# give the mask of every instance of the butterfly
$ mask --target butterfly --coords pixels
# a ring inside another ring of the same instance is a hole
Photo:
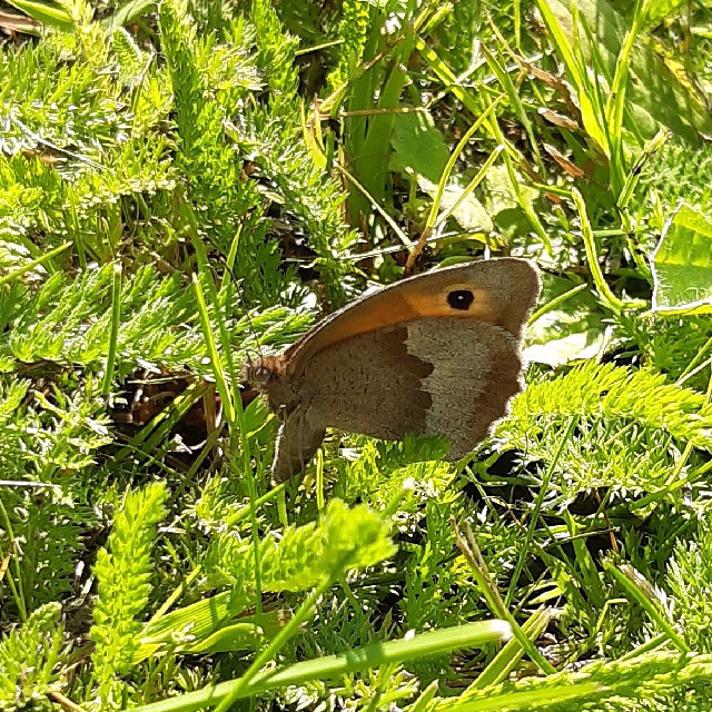
[[[281,421],[271,470],[273,483],[282,482],[302,471],[322,442],[328,428],[396,441],[408,434],[446,437],[451,441],[450,460],[461,459],[486,437],[493,422],[505,414],[508,400],[521,389],[520,343],[526,319],[540,292],[539,272],[531,262],[516,258],[501,258],[462,264],[411,277],[364,296],[323,320],[279,356],[263,356],[247,368],[247,377],[264,395]]]

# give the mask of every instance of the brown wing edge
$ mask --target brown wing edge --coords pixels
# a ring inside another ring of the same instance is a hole
[[[450,461],[460,460],[475,450],[476,446],[490,435],[496,423],[509,414],[512,398],[523,390],[522,363],[518,340],[503,331],[499,348],[491,356],[491,367],[484,391],[473,402],[473,416],[476,412],[476,423],[472,430],[472,439],[458,441],[452,438],[452,448],[446,459]]]

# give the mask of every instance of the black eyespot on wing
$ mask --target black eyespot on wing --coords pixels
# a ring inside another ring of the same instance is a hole
[[[451,308],[459,310],[467,311],[474,302],[474,294],[469,290],[464,289],[462,290],[455,290],[449,293],[447,297],[447,302]]]

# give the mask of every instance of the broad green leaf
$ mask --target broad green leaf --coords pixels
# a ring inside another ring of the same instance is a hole
[[[654,311],[665,313],[712,313],[712,219],[688,206],[682,206],[666,227],[653,255],[652,267],[654,283],[653,302]]]
[[[137,637],[132,659],[134,665],[162,650],[170,649],[175,652],[204,652],[220,650],[253,649],[267,638],[274,637],[282,625],[283,613],[279,610],[238,618],[248,601],[235,596],[230,592],[223,592],[177,609],[145,625]]]
[[[626,94],[630,111],[625,113],[624,124],[626,129],[646,140],[651,138],[661,126],[667,127],[672,133],[689,141],[698,142],[700,134],[712,134],[712,116],[693,92],[664,61],[656,52],[651,42],[644,37],[639,37],[631,54]],[[615,73],[622,42],[630,22],[618,13],[606,0],[544,0],[558,19],[570,42],[574,41],[572,10],[574,3],[580,21],[585,22],[596,42],[596,50],[604,65],[606,80],[609,84]],[[591,64],[591,51],[583,31],[579,31],[583,52]]]
[[[468,193],[452,211],[452,216],[463,229],[473,232],[490,233],[494,227],[492,220],[486,208],[472,193]],[[451,183],[445,187],[441,197],[440,208],[444,211],[449,209],[460,199],[465,188],[457,183]],[[432,197],[436,196],[438,185],[419,175],[418,184],[421,189]]]
[[[446,142],[440,130],[436,128],[430,114],[426,112],[411,112],[397,115],[391,140],[393,151],[390,161],[390,169],[406,175],[411,172],[417,176],[423,176],[433,183],[437,183],[449,156],[449,150]]]
[[[520,210],[520,204],[515,193],[506,165],[495,164],[487,172],[483,185],[484,190],[486,194],[485,203],[488,213],[496,221],[499,214],[505,211]],[[519,186],[520,194],[522,198],[532,203],[538,199],[539,191],[527,184],[526,180],[519,172],[515,171]]]
[[[562,302],[559,307],[546,312],[535,321],[527,330],[527,347],[524,354],[527,361],[542,363],[556,367],[574,360],[593,358],[598,352],[602,344],[605,327],[598,303],[591,291],[587,289]],[[574,285],[567,279],[546,275],[544,279],[544,295],[540,303],[545,304],[569,291]]]
[[[117,9],[115,13],[107,18],[103,22],[106,27],[110,29],[124,25],[142,15],[149,8],[156,4],[156,0],[131,0]]]

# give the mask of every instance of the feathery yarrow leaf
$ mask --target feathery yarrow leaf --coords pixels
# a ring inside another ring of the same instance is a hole
[[[457,703],[444,699],[431,706],[431,712],[450,710],[535,710],[540,709],[549,712],[572,712],[576,710],[589,710],[597,712],[610,702],[610,710],[641,709],[635,704],[675,690],[693,689],[694,685],[708,681],[712,673],[712,655],[683,654],[667,651],[647,653],[628,660],[594,662],[575,672],[562,671],[543,677],[530,677],[514,682],[506,682],[477,689],[472,687]]]
[[[692,649],[706,653],[712,653],[712,632],[710,628],[710,612],[712,608],[712,514],[708,511],[698,522],[695,534],[691,540],[678,540],[675,544],[673,555],[668,565],[667,583],[672,595],[673,613],[679,624],[679,629]]]
[[[295,54],[299,39],[286,33],[282,27],[281,22],[270,0],[253,0],[251,17],[255,27],[255,36],[258,49],[258,65],[264,73],[271,91],[273,108],[277,111],[288,107],[295,108],[294,102],[298,87],[298,73]]]
[[[327,83],[330,92],[342,90],[362,58],[371,25],[371,19],[374,9],[371,4],[362,0],[344,0],[342,4],[342,16],[337,29],[337,35],[340,40],[336,52],[336,62],[334,67],[327,77]]]
[[[26,709],[50,709],[51,705],[47,697],[47,693],[60,687],[58,667],[64,632],[61,620],[61,607],[59,603],[49,603],[33,611],[23,624],[10,632],[0,643],[0,708],[5,712],[14,712]]]
[[[664,375],[650,370],[634,370],[609,364],[587,363],[551,380],[532,384],[513,401],[512,420],[523,419],[530,425],[541,419],[579,415],[585,418],[612,417],[638,421],[644,427],[662,430],[679,439],[706,450],[712,449],[712,407],[706,405],[705,396],[687,388],[667,383]]]
[[[678,443],[688,442],[702,450],[712,451],[712,409],[703,395],[693,390],[666,382],[665,375],[646,369],[634,371],[627,368],[589,362],[558,377],[532,384],[512,402],[511,416],[498,425],[496,432],[511,448],[520,451],[526,460],[550,462],[559,448],[563,446],[553,482],[565,500],[570,500],[579,493],[598,487],[612,487],[617,494],[654,492],[664,487],[679,455]],[[567,419],[578,417],[577,431],[565,443],[561,443]]]
[[[371,566],[393,554],[396,549],[388,535],[389,525],[383,517],[363,504],[350,508],[340,499],[332,499],[319,520],[299,527],[289,526],[279,535],[271,534],[261,541],[261,582],[264,591],[300,591],[308,589],[325,580],[335,580],[349,570]],[[238,593],[243,593],[247,598],[254,589],[254,550],[251,542],[240,540],[231,534],[222,534],[209,549],[205,567],[212,585],[233,585]]]
[[[148,603],[151,587],[150,579],[153,571],[151,550],[155,542],[157,525],[166,517],[165,502],[169,493],[163,482],[155,482],[141,489],[129,491],[116,517],[105,548],[99,550],[94,570],[98,583],[98,595],[93,611],[93,624],[90,634],[96,645],[92,658],[95,677],[99,684],[102,699],[110,699],[116,677],[129,671],[138,642],[136,638],[142,627],[139,616]]]

